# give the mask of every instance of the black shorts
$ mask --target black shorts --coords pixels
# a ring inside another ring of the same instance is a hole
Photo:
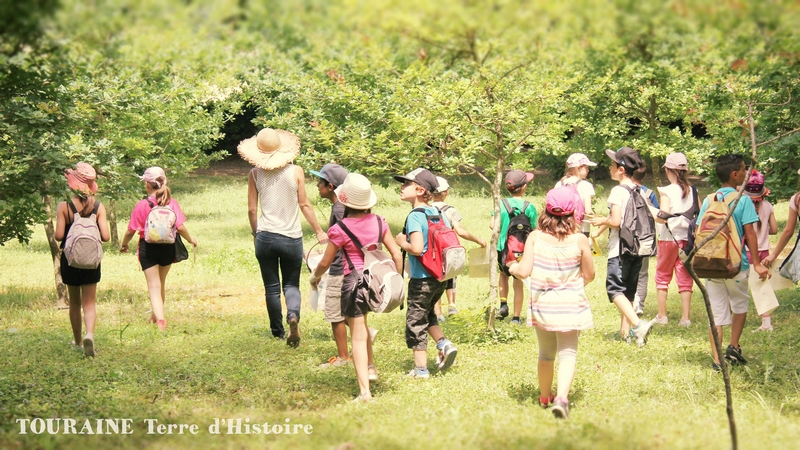
[[[639,275],[642,265],[642,257],[621,256],[608,259],[606,286],[607,290],[607,294],[610,302],[616,297],[623,294],[629,301],[633,302],[636,293]]]
[[[60,271],[63,284],[70,286],[78,286],[95,284],[99,282],[101,278],[101,264],[95,269],[80,269],[69,266],[66,257],[62,250],[60,261]]]
[[[371,311],[367,302],[367,296],[369,295],[368,288],[359,283],[360,279],[355,272],[351,272],[345,276],[342,283],[341,294],[341,312],[342,316],[351,318],[362,317]]]
[[[443,297],[446,282],[441,282],[432,277],[418,279],[410,279],[408,287],[405,336],[407,347],[416,350],[427,350],[428,330],[430,326],[438,326],[438,321],[434,312],[434,305]]]
[[[175,256],[175,244],[154,244],[148,243],[140,238],[138,246],[138,258],[143,271],[144,270],[157,265],[162,266],[169,266],[174,262]]]

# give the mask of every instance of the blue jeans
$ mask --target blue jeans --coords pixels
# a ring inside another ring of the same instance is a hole
[[[294,316],[299,322],[300,318],[301,295],[299,288],[300,276],[303,260],[303,247],[302,238],[291,238],[283,235],[262,231],[257,234],[255,244],[255,254],[259,264],[265,289],[266,304],[270,321],[270,326],[273,336],[283,338],[286,333],[282,321],[282,313],[280,297],[282,287],[287,309],[287,322]],[[281,286],[281,274],[284,280]]]

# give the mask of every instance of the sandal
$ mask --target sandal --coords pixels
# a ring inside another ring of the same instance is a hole
[[[368,366],[368,372],[369,370],[368,376],[368,380],[372,382],[378,381],[379,380],[379,376],[376,369],[375,365],[373,364]]]

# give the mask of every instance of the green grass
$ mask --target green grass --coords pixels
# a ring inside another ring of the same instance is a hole
[[[316,367],[335,352],[328,324],[304,302],[301,325],[303,340],[298,350],[270,337],[263,292],[246,217],[246,171],[239,175],[197,176],[174,183],[174,191],[188,218],[187,225],[199,242],[197,258],[173,266],[168,279],[166,311],[169,327],[165,334],[146,322],[149,307],[144,280],[134,256],[107,249],[98,296],[97,357],[89,360],[70,348],[71,335],[67,313],[55,308],[52,267],[41,226],[28,246],[10,243],[0,249],[0,431],[0,448],[96,448],[100,447],[149,448],[335,448],[351,442],[354,448],[653,448],[727,448],[729,443],[722,378],[711,370],[705,314],[698,291],[693,299],[691,329],[677,328],[679,300],[674,287],[669,298],[670,325],[656,329],[643,350],[614,339],[620,316],[604,295],[605,259],[596,257],[597,279],[587,287],[596,327],[581,334],[576,379],[569,399],[573,402],[570,420],[557,422],[537,405],[537,345],[534,330],[499,322],[497,335],[484,330],[483,311],[488,295],[488,279],[459,278],[458,302],[461,313],[444,324],[444,331],[459,347],[458,362],[449,373],[424,381],[408,380],[404,375],[412,366],[411,352],[404,344],[404,312],[369,316],[369,323],[380,330],[374,351],[381,381],[372,385],[376,401],[362,406],[349,402],[359,393],[352,367],[326,371]],[[792,289],[778,292],[781,306],[772,317],[777,330],[770,334],[750,333],[760,320],[752,307],[742,343],[750,364],[732,369],[733,395],[741,448],[796,448],[800,434],[800,364],[797,360],[800,295]],[[18,435],[17,418],[133,418],[133,436]],[[454,179],[455,194],[449,199],[463,214],[466,228],[488,240],[491,203],[480,181]],[[251,423],[312,424],[311,435],[209,435],[207,428],[215,418],[249,418]],[[399,202],[396,184],[376,188],[381,201],[374,211],[386,216],[394,234],[400,230],[409,205]],[[198,424],[198,435],[147,435],[144,418],[166,423]],[[312,181],[307,187],[321,220],[326,222],[329,206],[318,198]],[[551,180],[539,176],[531,199],[538,207]],[[654,263],[645,317],[655,316]],[[777,217],[786,217],[786,203],[777,205]],[[310,229],[304,224],[307,248],[311,243]],[[301,288],[306,293],[308,276],[304,272]]]

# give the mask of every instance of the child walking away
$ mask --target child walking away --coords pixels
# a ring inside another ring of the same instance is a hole
[[[175,245],[174,241],[176,232],[196,248],[197,242],[190,234],[184,223],[186,219],[176,199],[172,197],[165,173],[161,167],[149,167],[140,178],[145,184],[147,197],[136,204],[132,212],[128,227],[120,247],[120,252],[124,253],[129,251],[128,245],[134,234],[139,233],[137,255],[147,282],[152,311],[150,321],[157,324],[161,332],[166,329],[164,306],[165,300],[165,279],[175,259]],[[170,235],[173,241],[167,244]],[[167,218],[166,222],[161,218]]]
[[[84,355],[95,357],[94,333],[96,320],[96,301],[97,285],[101,277],[101,267],[100,263],[103,253],[101,241],[106,242],[110,240],[110,232],[104,206],[95,200],[95,194],[98,189],[96,181],[96,171],[87,163],[79,162],[74,169],[67,169],[65,176],[73,195],[70,200],[57,204],[57,223],[54,237],[57,241],[61,241],[60,270],[62,281],[68,287],[70,321],[73,334],[73,345],[77,348],[83,347]],[[82,338],[81,308],[87,332]]]
[[[346,261],[343,266],[344,278],[342,285],[340,308],[350,327],[354,362],[360,393],[356,401],[372,401],[369,382],[378,380],[366,316],[369,311],[369,290],[361,281],[361,275],[364,270],[365,256],[360,245],[385,245],[397,269],[402,263],[401,253],[394,240],[384,218],[371,213],[371,209],[377,202],[377,197],[369,182],[363,175],[350,173],[346,178],[343,184],[336,189],[335,193],[345,208],[344,218],[329,228],[328,233],[329,242],[324,255],[311,277],[310,282],[315,288],[322,274],[329,268],[341,249]]]
[[[765,187],[763,174],[757,170],[753,170],[745,187],[744,194],[748,196],[752,201],[759,219],[754,226],[757,238],[759,258],[763,261],[769,254],[770,244],[770,240],[769,236],[777,234],[778,229],[773,206],[765,197],[769,195],[770,191]],[[771,322],[771,314],[765,314],[761,316],[762,320],[761,326],[753,331],[773,331],[773,326]],[[751,252],[748,248],[747,255],[748,261],[753,264]]]
[[[634,310],[639,317],[643,316],[643,311],[647,295],[649,279],[649,270],[650,258],[646,257],[642,259],[642,265],[639,273],[637,286],[633,304]],[[659,202],[654,191],[648,188],[642,184],[647,171],[634,171],[632,178],[633,182],[639,187],[642,197],[646,199],[655,209],[659,209]]]
[[[743,354],[739,341],[745,324],[749,298],[749,264],[742,248],[740,271],[732,278],[710,278],[706,280],[706,286],[717,331],[721,342],[723,342],[723,326],[731,325],[731,339],[724,356],[732,362],[745,364],[747,361]],[[718,178],[722,183],[722,187],[703,201],[697,221],[698,227],[698,240],[702,239],[700,233],[704,230],[703,219],[712,198],[719,202],[723,201],[729,206],[737,194],[737,189],[748,175],[742,156],[729,154],[718,158],[715,169]],[[735,232],[742,237],[751,251],[754,269],[761,279],[766,280],[770,273],[761,263],[758,249],[758,240],[754,226],[759,219],[750,196],[742,195],[737,204],[731,219],[735,225]],[[712,369],[720,371],[720,363],[711,328],[708,328],[712,351]],[[693,261],[694,270],[698,272],[698,253]],[[742,238],[734,243],[737,249],[742,246]]]
[[[538,214],[534,206],[522,198],[526,191],[528,184],[535,176],[531,173],[526,173],[520,170],[512,170],[506,176],[505,187],[512,196],[502,200],[500,208],[500,232],[497,247],[498,255],[500,307],[495,318],[502,320],[508,316],[509,310],[507,303],[507,298],[509,294],[509,277],[508,266],[511,262],[518,261],[521,257],[528,234],[537,224]],[[523,281],[514,277],[513,285],[514,291],[514,309],[511,323],[520,324],[520,317],[523,299]]]
[[[595,190],[592,183],[587,180],[590,168],[598,165],[593,162],[585,155],[581,153],[573,153],[568,158],[566,164],[566,171],[564,177],[556,183],[555,188],[563,186],[575,186],[582,200],[584,208],[585,214],[589,216],[593,215],[593,207],[592,203],[595,195]],[[587,221],[582,221],[581,226],[583,234],[589,237],[591,230],[591,223]]]
[[[342,314],[341,301],[342,284],[344,276],[342,254],[337,252],[330,265],[326,286],[324,312],[325,320],[331,324],[333,336],[337,349],[337,355],[330,358],[320,367],[339,367],[344,366],[350,361],[347,343],[347,328],[345,320]],[[338,200],[335,189],[343,184],[349,172],[343,167],[336,164],[326,164],[318,171],[309,171],[319,178],[317,185],[319,196],[332,202],[332,208],[329,221],[329,228],[332,227],[344,217],[345,207],[343,203]]]
[[[396,236],[396,242],[403,251],[409,254],[410,279],[408,285],[408,291],[405,335],[407,347],[413,350],[415,368],[408,374],[414,378],[428,378],[427,359],[428,333],[435,340],[438,351],[437,366],[440,371],[446,370],[454,363],[457,353],[455,345],[445,337],[439,325],[433,309],[444,293],[447,283],[440,281],[429,273],[421,263],[420,258],[432,244],[428,240],[428,216],[435,216],[449,226],[446,216],[439,215],[438,209],[428,206],[433,194],[439,186],[436,177],[426,169],[418,168],[404,176],[394,176],[401,183],[400,200],[411,203],[414,210],[407,216],[405,230]],[[421,207],[425,212],[417,210]]]
[[[800,210],[800,192],[797,192],[790,198],[788,215],[785,226],[777,242],[776,246],[762,262],[767,267],[771,267],[772,263],[776,260],[787,244],[794,235],[795,229],[798,222],[798,210]],[[800,175],[800,170],[797,171],[798,175]],[[763,317],[762,319],[762,327],[763,325]]]
[[[538,229],[529,234],[521,262],[512,264],[508,271],[520,280],[530,276],[530,299],[529,314],[536,331],[539,347],[538,369],[540,392],[539,402],[545,407],[552,404],[554,417],[567,419],[569,412],[569,393],[575,374],[579,332],[593,326],[590,304],[583,287],[594,279],[595,273],[589,240],[581,233],[578,222],[582,220],[582,200],[570,187],[559,187],[547,192],[546,207],[538,221]],[[554,361],[557,354],[559,363],[557,395],[553,396]]]
[[[683,153],[673,153],[667,156],[664,166],[670,185],[657,188],[661,195],[660,211],[656,220],[663,225],[659,233],[656,278],[658,312],[655,323],[668,324],[666,305],[669,285],[674,272],[682,305],[682,313],[679,326],[686,327],[691,325],[690,308],[693,285],[693,280],[683,264],[681,253],[691,251],[688,247],[689,239],[693,228],[689,226],[696,218],[699,209],[697,191],[687,182],[688,162]]]
[[[432,205],[441,211],[448,220],[454,230],[460,237],[478,244],[484,249],[487,243],[482,239],[475,236],[464,228],[461,224],[462,217],[455,207],[449,205],[445,202],[451,188],[446,179],[437,176],[436,178],[439,185],[438,189],[433,194],[433,201]],[[456,304],[456,278],[452,278],[448,283],[446,290],[446,295],[448,302],[448,316],[457,313]],[[440,323],[446,320],[443,314],[440,300],[436,304],[434,309],[437,319]]]
[[[628,340],[629,331],[639,347],[644,346],[653,323],[639,319],[632,304],[636,292],[639,272],[641,268],[643,256],[628,251],[622,252],[622,242],[620,238],[620,226],[630,224],[635,210],[628,207],[631,201],[640,202],[634,196],[641,196],[640,191],[631,178],[635,171],[645,171],[645,165],[636,151],[628,147],[622,147],[616,152],[607,148],[606,153],[611,160],[610,172],[611,178],[620,184],[611,190],[608,200],[610,217],[596,216],[590,220],[594,226],[605,226],[609,228],[608,263],[606,287],[609,300],[618,308],[621,314],[620,337]],[[646,224],[637,224],[637,229],[625,230],[638,238],[645,237],[643,228]],[[643,244],[648,244],[643,241],[637,241]]]

